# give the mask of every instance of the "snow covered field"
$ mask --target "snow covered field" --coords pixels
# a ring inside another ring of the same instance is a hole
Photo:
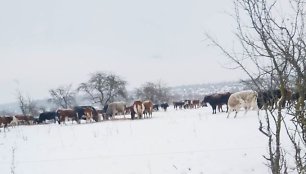
[[[225,113],[211,114],[211,107],[197,109],[175,110],[153,112],[153,119],[137,120],[123,120],[107,121],[89,124],[74,124],[62,125],[54,124],[11,127],[6,133],[0,131],[0,162],[1,174],[9,174],[12,170],[16,174],[59,174],[63,173],[82,174],[187,174],[248,174],[252,173],[260,174],[269,173],[262,155],[267,154],[266,139],[258,130],[258,119],[255,111],[250,111],[244,116],[242,111],[234,120],[234,112],[228,120]]]

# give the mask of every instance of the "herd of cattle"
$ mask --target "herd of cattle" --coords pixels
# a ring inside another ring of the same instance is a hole
[[[125,102],[115,102],[107,104],[102,110],[98,110],[91,106],[77,106],[70,109],[58,109],[57,111],[41,113],[37,119],[32,116],[19,115],[9,116],[0,116],[0,127],[4,127],[4,131],[7,126],[15,126],[21,124],[41,124],[47,121],[62,123],[66,124],[66,120],[70,120],[81,124],[81,120],[86,120],[86,122],[100,122],[102,119],[105,120],[113,119],[117,115],[123,115],[130,114],[131,119],[151,118],[153,110],[159,110],[159,107],[163,108],[165,112],[169,106],[169,103],[154,104],[149,100],[144,101],[136,100],[131,106],[127,106]],[[206,95],[202,101],[198,100],[191,100],[177,101],[173,102],[174,109],[187,109],[198,108],[202,106],[206,107],[208,103],[212,108],[214,114],[216,114],[217,106],[219,111],[223,113],[222,104],[227,106],[226,112],[228,112],[227,118],[231,112],[235,112],[235,118],[242,107],[246,112],[251,109],[256,110],[260,109],[264,106],[269,106],[273,107],[281,96],[280,89],[273,90],[262,92],[257,92],[252,90],[248,90],[232,93],[229,92]],[[292,101],[292,99],[296,98],[290,91],[286,90],[286,101]]]
[[[91,106],[76,106],[70,109],[59,109],[55,111],[40,113],[38,118],[31,116],[22,115],[6,116],[0,116],[0,127],[4,127],[4,131],[8,126],[14,126],[22,124],[28,124],[26,125],[35,124],[39,124],[46,123],[46,121],[60,124],[62,123],[66,124],[66,122],[70,120],[73,122],[81,123],[81,120],[86,120],[86,123],[91,122],[99,122],[103,119],[104,120],[114,119],[115,115],[122,115],[131,114],[131,119],[140,118],[138,119],[147,118],[152,118],[152,114],[153,110],[159,110],[159,107],[163,108],[166,111],[169,106],[168,103],[163,103],[159,105],[155,105],[149,100],[144,101],[136,100],[131,106],[127,106],[125,102],[113,102],[106,105],[104,107],[102,110],[98,110]]]

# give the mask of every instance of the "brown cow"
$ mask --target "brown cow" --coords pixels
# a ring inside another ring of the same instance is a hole
[[[135,113],[134,115],[137,114],[138,118],[141,119],[143,115],[144,110],[145,110],[144,106],[142,102],[138,100],[139,101],[135,101],[133,104],[133,109]],[[132,113],[131,116],[133,116]]]
[[[88,108],[84,108],[84,114],[86,118],[86,122],[92,122],[93,120],[93,110],[91,108],[87,107]]]
[[[88,122],[87,117],[90,117],[95,121],[97,122],[101,121],[101,117],[99,115],[97,111],[94,107],[90,106],[76,106],[72,109],[77,115],[77,120],[79,120],[78,124],[79,122],[80,124],[80,119],[81,121],[84,117]],[[91,111],[91,115],[87,115],[86,117],[86,115],[84,110],[87,110],[87,114],[90,114]]]
[[[29,125],[33,124],[34,120],[34,117],[33,116],[21,115],[17,115],[13,116],[17,119],[18,124],[25,124]]]
[[[57,114],[59,118],[58,123],[61,124],[59,123],[64,122],[65,125],[66,123],[65,124],[66,119],[71,119],[73,124],[74,119],[77,123],[81,123],[79,121],[79,119],[76,112],[74,110],[70,109],[58,109],[57,112]]]
[[[199,108],[200,106],[200,100],[192,100],[191,103],[191,108]]]
[[[144,118],[152,118],[153,104],[150,100],[147,100],[143,102],[144,108]],[[148,117],[146,117],[147,115],[148,113]]]
[[[10,125],[11,121],[12,123],[13,117],[9,117],[5,116],[4,117],[0,116],[0,128],[3,124],[4,133],[5,131],[5,129],[9,127],[7,126]]]

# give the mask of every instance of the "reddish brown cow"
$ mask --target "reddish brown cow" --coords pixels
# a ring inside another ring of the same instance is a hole
[[[0,128],[3,124],[4,131],[5,133],[5,130],[12,121],[13,119],[13,117],[9,117],[5,116],[5,117],[0,116]]]
[[[74,119],[78,124],[79,122],[79,120],[77,114],[74,110],[70,109],[59,109],[58,111],[57,109],[57,114],[59,118],[59,119],[58,123],[61,124],[59,123],[64,122],[65,124],[66,118],[68,119],[71,119],[73,123]]]
[[[84,114],[86,118],[86,122],[92,122],[93,118],[93,110],[90,108],[84,108]]]
[[[144,118],[148,118],[146,116],[148,113],[148,117],[151,118],[152,118],[153,104],[150,100],[147,100],[143,102],[144,108]]]
[[[13,116],[17,119],[18,124],[29,124],[27,125],[33,124],[34,120],[34,117],[33,116],[21,115],[17,115]]]

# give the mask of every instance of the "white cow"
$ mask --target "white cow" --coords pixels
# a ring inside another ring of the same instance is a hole
[[[126,103],[124,102],[112,102],[114,103],[110,103],[108,106],[106,113],[107,116],[111,116],[113,119],[115,115],[118,114],[123,114],[125,118],[125,113]]]
[[[15,117],[17,116],[13,116],[12,118],[12,122],[11,120],[10,124],[13,128],[14,127],[18,125],[19,123],[17,118]]]
[[[245,110],[245,114],[246,114],[248,110],[252,109],[253,110],[258,110],[257,101],[258,94],[256,91],[250,90],[244,90],[246,91],[242,91],[231,94],[228,100],[228,108],[229,106],[228,114],[227,118],[228,118],[230,113],[234,111],[235,111],[235,115],[234,118],[236,118],[238,111],[242,108],[246,109]]]

